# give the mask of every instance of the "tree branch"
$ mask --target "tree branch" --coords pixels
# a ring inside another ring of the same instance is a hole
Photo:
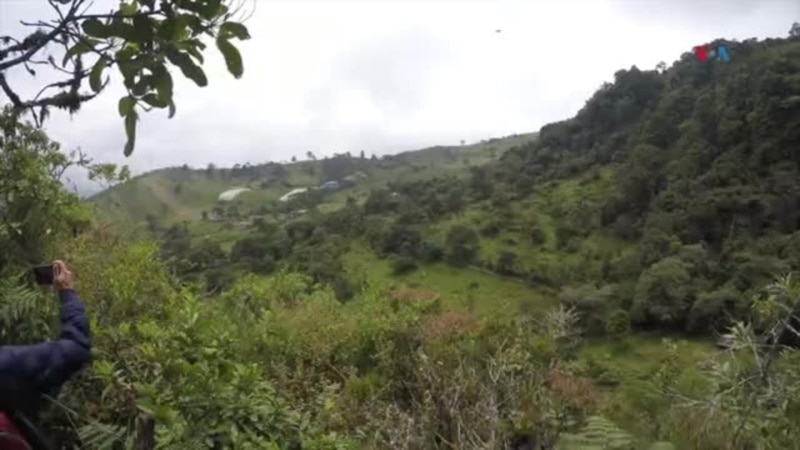
[[[18,95],[15,93],[13,91],[8,84],[3,73],[0,73],[0,86],[5,94],[7,96],[8,96],[13,105],[18,108],[21,107],[22,103]]]
[[[43,36],[39,36],[32,41],[28,41],[29,48],[21,55],[16,58],[4,62],[0,62],[0,72],[16,65],[24,62],[31,58],[34,54],[40,50],[57,36],[66,27],[69,22],[68,20],[62,21],[48,33]],[[72,6],[68,12],[66,18],[68,19],[73,17],[79,6],[85,0],[77,0]],[[13,46],[0,52],[0,60],[4,59],[11,51],[10,49],[19,46]],[[19,47],[16,51],[22,51]],[[35,33],[31,36],[37,35]],[[23,44],[28,40],[26,39]]]

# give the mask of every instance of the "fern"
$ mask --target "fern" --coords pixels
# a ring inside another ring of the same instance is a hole
[[[120,449],[131,450],[138,448],[135,441],[135,435],[126,427],[107,424],[94,421],[82,427],[78,430],[78,436],[80,440],[82,449],[93,450],[116,450]],[[201,439],[190,439],[163,445],[156,445],[160,450],[201,450],[209,448]]]
[[[555,450],[631,450],[645,447],[637,446],[633,436],[606,418],[599,416],[589,416],[584,426],[576,433],[563,433]],[[676,450],[670,442],[659,441],[649,445],[646,450]]]
[[[668,442],[661,441],[651,444],[648,448],[648,450],[676,450],[675,446]]]
[[[34,290],[22,285],[15,279],[6,278],[0,280],[0,344],[24,344],[38,342],[49,338],[53,328],[51,322],[54,317],[57,302]]]
[[[558,445],[558,450],[626,450],[634,448],[634,440],[633,436],[616,426],[613,422],[600,416],[589,416],[583,428],[576,433],[566,433],[562,435]]]
[[[82,444],[82,448],[94,450],[112,450],[118,447],[119,443],[126,442],[127,429],[123,427],[100,423],[101,422],[93,422],[81,427],[78,431],[78,436]],[[131,445],[125,445],[124,448],[131,448]]]

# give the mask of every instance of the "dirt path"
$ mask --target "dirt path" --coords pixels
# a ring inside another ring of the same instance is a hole
[[[145,186],[149,189],[155,198],[161,203],[166,205],[173,217],[180,220],[195,220],[199,217],[190,209],[185,206],[176,198],[171,190],[159,183],[160,179],[156,177],[146,177],[143,181]]]

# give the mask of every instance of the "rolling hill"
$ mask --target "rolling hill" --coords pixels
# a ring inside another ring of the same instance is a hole
[[[165,168],[146,173],[97,194],[89,199],[105,214],[121,221],[142,223],[153,217],[164,225],[182,221],[199,221],[204,211],[211,212],[218,202],[219,195],[229,189],[246,188],[251,190],[237,197],[237,203],[250,210],[274,205],[280,197],[296,187],[317,187],[326,180],[357,174],[357,184],[347,191],[347,195],[363,198],[370,189],[383,186],[388,182],[404,182],[445,174],[465,174],[469,167],[478,166],[498,158],[509,148],[523,144],[535,138],[535,133],[494,139],[476,144],[457,147],[440,146],[372,159],[339,155],[331,160],[353,159],[345,164],[345,173],[337,167],[331,168],[325,159],[296,162],[283,165],[272,163],[221,168],[191,169],[187,167]],[[339,195],[320,205],[321,209],[328,211],[337,209],[345,196]]]

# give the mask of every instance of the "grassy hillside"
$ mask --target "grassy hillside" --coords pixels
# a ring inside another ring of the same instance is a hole
[[[526,143],[535,138],[535,134],[524,134],[458,147],[436,147],[387,156],[373,160],[368,158],[361,160],[359,155],[352,155],[353,164],[348,164],[345,173],[337,174],[338,168],[326,170],[326,161],[304,161],[283,165],[281,169],[276,169],[276,164],[212,169],[167,168],[147,173],[96,195],[90,199],[103,213],[127,222],[144,222],[149,218],[154,218],[162,224],[201,220],[203,210],[211,213],[220,194],[229,189],[244,187],[252,190],[241,195],[236,202],[246,212],[273,208],[280,197],[296,187],[316,187],[326,180],[349,175],[354,176],[357,186],[330,198],[318,207],[326,212],[337,209],[348,195],[363,199],[369,190],[384,185],[388,182],[406,182],[444,174],[464,174],[469,167],[478,166],[497,159],[509,148]]]

